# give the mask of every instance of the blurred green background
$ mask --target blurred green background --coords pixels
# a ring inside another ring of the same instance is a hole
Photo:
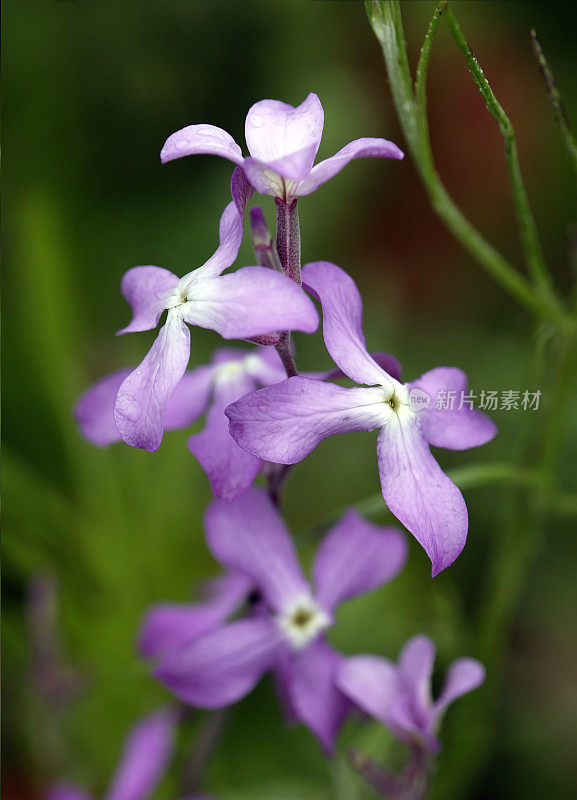
[[[146,607],[160,600],[186,601],[197,581],[217,570],[203,543],[201,518],[211,496],[207,479],[184,445],[189,432],[169,433],[155,456],[119,445],[101,451],[80,440],[70,413],[76,398],[92,381],[120,366],[138,363],[154,337],[150,334],[114,338],[130,313],[118,290],[123,271],[136,264],[158,264],[181,274],[204,262],[215,248],[219,216],[227,200],[230,163],[202,156],[160,166],[158,155],[166,136],[189,123],[211,122],[230,132],[244,146],[244,117],[251,103],[268,96],[298,105],[310,91],[318,92],[326,112],[321,158],[359,136],[384,136],[402,144],[379,50],[361,3],[354,0],[214,0],[77,0],[12,0],[5,4],[5,201],[4,426],[4,770],[6,799],[38,798],[49,781],[66,776],[102,797],[129,724],[166,697],[134,653],[135,632]],[[532,323],[454,243],[430,210],[411,163],[357,161],[300,205],[304,260],[331,259],[354,275],[364,296],[368,346],[392,352],[402,361],[408,380],[441,363],[466,370],[473,390],[540,389],[532,381]],[[499,697],[490,732],[495,747],[468,798],[574,798],[577,794],[575,763],[577,706],[576,571],[575,517],[549,516],[537,559],[530,563],[499,678]],[[569,240],[575,237],[575,189],[530,46],[529,28],[536,27],[560,84],[571,120],[577,124],[574,4],[526,2],[455,2],[454,11],[517,131],[522,165],[546,252],[559,287],[570,287]],[[510,486],[488,486],[465,491],[471,518],[468,546],[456,564],[432,582],[425,554],[411,541],[410,565],[392,585],[345,607],[331,639],[345,652],[378,652],[394,658],[403,642],[416,633],[428,633],[438,644],[440,671],[456,656],[475,653],[477,620],[511,498]],[[346,800],[362,795],[342,756],[327,763],[309,732],[285,728],[269,681],[233,709],[205,785],[224,800]],[[448,33],[440,31],[431,62],[429,104],[433,144],[442,176],[465,211],[516,265],[520,259],[500,138]],[[333,510],[378,492],[373,434],[327,440],[291,475],[284,510],[296,535],[322,522]],[[56,702],[41,696],[30,599],[50,585],[57,588],[54,622],[67,671],[65,688]],[[445,468],[509,459],[531,412],[495,412],[501,435],[479,452],[438,454]],[[353,744],[386,759],[390,741],[379,729],[352,721],[343,733],[343,751]],[[448,713],[438,775],[458,774],[467,744]],[[403,3],[410,53],[415,57],[434,4],[416,1]],[[319,336],[297,338],[299,366],[320,370],[330,363]],[[574,412],[566,433],[562,472],[566,489],[576,488],[577,416]],[[212,332],[194,330],[192,365],[202,364],[222,341]],[[191,715],[181,745],[184,759],[203,715]],[[179,776],[175,768],[158,797],[177,797]],[[239,264],[253,263],[248,243],[244,243]],[[262,199],[271,221],[272,202]]]

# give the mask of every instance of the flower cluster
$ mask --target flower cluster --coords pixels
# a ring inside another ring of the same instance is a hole
[[[345,657],[328,640],[340,603],[383,586],[400,572],[407,557],[407,539],[398,529],[378,527],[350,508],[324,537],[317,551],[309,583],[300,566],[293,541],[277,509],[280,489],[290,466],[302,460],[329,435],[378,430],[377,459],[384,503],[428,553],[434,576],[454,562],[465,544],[468,524],[465,500],[430,452],[429,446],[461,450],[486,444],[497,432],[491,420],[467,404],[457,408],[415,403],[415,397],[467,392],[467,376],[455,367],[438,367],[409,382],[402,382],[400,363],[388,353],[369,353],[362,328],[362,300],[353,278],[337,265],[321,260],[301,267],[297,199],[313,192],[353,159],[371,157],[402,159],[402,151],[384,139],[361,138],[350,143],[333,156],[314,165],[323,129],[323,107],[314,93],[297,107],[268,99],[254,104],[246,119],[247,158],[227,132],[208,124],[192,125],[170,136],[161,152],[163,162],[194,154],[215,154],[234,162],[230,200],[220,219],[218,248],[208,261],[181,278],[157,265],[130,269],[122,279],[122,293],[132,308],[132,320],[120,333],[153,330],[167,313],[156,340],[138,367],[108,374],[79,399],[75,413],[83,437],[102,447],[118,441],[153,452],[160,446],[164,431],[188,427],[206,413],[205,429],[189,437],[188,446],[207,474],[215,497],[205,514],[206,544],[225,571],[207,585],[204,600],[194,605],[166,604],[149,609],[140,631],[139,650],[152,663],[155,676],[183,703],[207,710],[229,706],[248,694],[266,672],[273,672],[285,717],[305,723],[329,754],[333,752],[339,731],[348,714],[363,712],[383,722],[398,739],[421,751],[436,752],[438,719],[450,701],[483,682],[483,667],[471,658],[455,662],[439,699],[431,701],[429,688],[435,647],[423,636],[409,641],[396,664],[373,656]],[[120,773],[108,798],[143,798],[166,760],[169,717],[161,716],[141,724],[131,738]],[[315,333],[319,320],[315,302],[321,305],[324,343],[336,366],[332,373],[298,374],[290,333]],[[238,257],[246,208],[254,192],[274,197],[278,232],[273,243],[260,208],[251,209],[251,228],[256,263],[225,274]],[[254,349],[218,348],[210,363],[187,370],[190,354],[189,325],[211,329],[226,339],[250,340]],[[139,746],[149,754],[144,774],[132,769],[132,756]],[[254,484],[262,472],[269,492]],[[59,794],[54,800],[72,800],[80,794]]]

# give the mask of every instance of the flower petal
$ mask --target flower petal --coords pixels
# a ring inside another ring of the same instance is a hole
[[[174,390],[166,408],[164,423],[164,430],[177,430],[187,427],[197,420],[205,411],[209,402],[215,370],[212,365],[203,365],[192,370],[186,372]]]
[[[292,539],[283,521],[264,490],[254,487],[231,502],[215,501],[209,506],[205,516],[205,528],[208,545],[217,560],[230,569],[240,572],[250,577],[257,588],[261,590],[271,607],[279,612],[296,598],[311,592],[297,559]]]
[[[237,621],[216,630],[194,642],[168,655],[154,672],[155,676],[171,691],[184,702],[194,706],[209,708],[218,708],[234,703],[249,693],[259,680],[262,674],[273,666],[283,648],[280,634],[269,619],[255,618]]]
[[[176,715],[173,709],[161,709],[148,716],[134,727],[126,741],[121,761],[105,800],[139,800],[152,794],[168,765],[172,752]]]
[[[343,169],[351,160],[370,157],[383,158],[391,158],[399,160],[404,159],[404,153],[392,142],[379,138],[365,138],[352,141],[340,150],[333,156],[320,162],[312,168],[310,176],[301,183],[298,188],[298,196],[308,195]]]
[[[114,419],[114,403],[120,386],[133,369],[120,369],[102,378],[82,394],[75,405],[74,416],[79,426],[81,435],[92,444],[103,447],[122,440]]]
[[[190,338],[188,329],[177,314],[169,312],[166,324],[161,329],[158,336],[144,360],[123,382],[118,393],[114,410],[116,424],[123,439],[127,444],[154,452],[162,441],[164,420],[167,406],[186,369],[190,351]]]
[[[341,691],[355,703],[360,709],[385,725],[389,725],[389,712],[391,705],[402,691],[398,676],[398,669],[391,661],[368,654],[345,659],[339,670],[337,678],[337,684]]]
[[[430,401],[429,405],[421,411],[420,422],[423,433],[429,444],[439,447],[458,450],[466,449],[484,444],[491,440],[497,433],[497,427],[489,417],[465,402],[460,409],[461,399],[468,394],[466,374],[459,369],[451,367],[440,367],[429,371],[408,385],[412,393],[417,390],[426,394]],[[446,403],[454,408],[441,408],[444,404],[443,398],[454,398],[454,403]]]
[[[292,464],[302,460],[327,436],[355,431],[370,431],[382,424],[383,393],[381,389],[369,388],[344,388],[337,385],[299,376],[249,394],[228,406],[225,412],[230,421],[230,433],[242,448],[262,459],[284,464]]]
[[[287,686],[292,708],[297,716],[319,739],[326,754],[330,755],[334,752],[336,736],[351,705],[349,701],[337,687],[336,679],[344,658],[321,637],[296,655],[287,670],[288,682]]]
[[[224,157],[238,164],[242,163],[243,158],[241,149],[231,136],[224,130],[215,126],[207,124],[196,124],[184,128],[171,135],[166,141],[161,151],[160,157],[163,163],[185,156],[196,154],[210,154]]]
[[[237,609],[249,594],[251,583],[245,576],[237,573],[228,573],[207,583],[206,597],[202,602],[193,604],[161,604],[153,606],[146,615],[140,630],[138,648],[141,655],[148,658],[155,658],[170,650],[175,650],[184,645],[199,638],[213,629]]]
[[[178,284],[179,278],[168,270],[154,266],[139,266],[128,270],[124,275],[121,282],[121,290],[124,297],[132,307],[133,317],[129,325],[119,331],[118,335],[132,332],[138,332],[155,328],[165,307],[165,302],[168,295]]]
[[[187,443],[190,450],[197,459],[208,476],[214,494],[218,499],[231,500],[244,492],[252,484],[262,465],[262,461],[239,447],[229,433],[228,420],[224,412],[228,404],[254,389],[255,381],[242,370],[216,382],[215,387],[215,398],[208,414],[205,427],[203,431],[190,437]]]
[[[480,686],[484,682],[486,673],[484,666],[477,660],[470,658],[462,658],[454,661],[448,672],[442,692],[434,705],[434,711],[437,716],[444,711],[449,704],[459,697],[471,691]]]
[[[346,600],[377,588],[391,580],[400,572],[406,560],[408,550],[405,538],[397,529],[378,526],[366,520],[354,509],[349,509],[338,523],[329,531],[317,551],[313,568],[313,575],[316,586],[316,599],[326,610],[333,612],[339,604]]]
[[[377,443],[377,453],[382,490],[385,501],[391,511],[415,537],[424,548],[431,560],[433,577],[452,563],[463,549],[467,537],[468,519],[466,505],[459,490],[443,472],[430,452],[427,444],[420,432],[416,418],[412,415],[400,422],[396,414],[381,430]]]
[[[301,180],[308,175],[317,150],[313,145],[295,152],[276,160],[264,161],[254,158],[246,158],[243,163],[242,168],[248,180],[258,193],[278,197],[285,202],[294,197]]]
[[[426,636],[420,635],[412,638],[405,644],[399,657],[399,676],[405,689],[413,699],[413,706],[418,715],[425,718],[431,705],[431,683],[436,649],[434,643]]]
[[[321,140],[324,122],[324,112],[317,94],[311,93],[297,108],[276,100],[265,100],[258,102],[251,107],[246,118],[245,135],[250,155],[254,158],[265,162],[276,161],[296,152],[309,149],[310,154],[307,172],[311,169]]]
[[[311,334],[318,326],[318,316],[314,305],[298,285],[284,275],[263,267],[247,266],[231,274],[200,281],[194,285],[192,296],[184,319],[189,323],[214,330],[226,338],[244,338],[266,333],[275,330],[300,330]]]
[[[219,276],[222,272],[233,264],[237,256],[242,241],[243,231],[242,217],[234,201],[231,201],[222,213],[219,225],[219,247],[204,265],[194,270],[182,279],[180,285],[184,288],[187,284],[187,277],[195,281],[201,279]]]
[[[306,264],[302,271],[303,284],[321,303],[323,314],[323,335],[327,349],[335,362],[348,376],[358,383],[372,385],[389,383],[388,376],[368,352],[362,328],[362,300],[355,282],[344,270],[332,263],[323,261]]]

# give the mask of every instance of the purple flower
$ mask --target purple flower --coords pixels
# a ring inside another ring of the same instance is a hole
[[[251,485],[263,461],[240,448],[229,434],[228,421],[223,411],[228,404],[260,386],[270,385],[284,379],[286,375],[279,356],[273,348],[264,348],[252,351],[228,348],[217,349],[210,363],[186,372],[176,387],[167,405],[163,423],[163,430],[175,430],[189,426],[206,412],[206,424],[203,431],[190,437],[187,445],[208,475],[214,495],[223,499],[232,499]],[[132,373],[132,369],[122,369],[102,378],[79,398],[74,412],[82,434],[87,440],[99,446],[105,446],[121,440],[114,416],[115,399],[124,380]]]
[[[142,719],[129,733],[120,762],[109,789],[105,796],[105,800],[143,800],[151,795],[162,778],[172,754],[174,732],[177,716],[174,709],[163,708]],[[68,784],[61,784],[52,788],[48,794],[48,800],[91,800],[91,797],[78,787]]]
[[[481,663],[471,658],[460,658],[451,665],[442,691],[434,702],[431,697],[431,680],[436,647],[431,640],[424,636],[416,636],[407,642],[400,655],[398,665],[377,656],[364,655],[343,660],[338,674],[337,683],[342,692],[367,713],[387,726],[396,737],[407,744],[422,747],[431,752],[437,752],[441,746],[436,734],[440,719],[449,704],[462,695],[471,691],[481,685],[485,678],[485,670]]]
[[[394,143],[380,138],[363,138],[352,141],[331,157],[313,166],[321,140],[324,122],[324,112],[318,96],[312,92],[300,106],[294,107],[276,100],[262,100],[251,107],[246,118],[245,135],[250,157],[244,158],[240,147],[226,131],[208,124],[191,125],[171,135],[160,152],[163,163],[185,156],[196,154],[212,154],[226,158],[241,166],[250,182],[259,193],[274,196],[286,202],[311,193],[336,174],[353,159],[372,157],[403,159],[403,153]]]
[[[155,658],[195,641],[220,626],[242,607],[249,595],[252,583],[249,578],[239,573],[228,572],[207,582],[205,586],[203,602],[188,604],[162,603],[154,606],[146,613],[138,638],[138,647],[140,654],[147,658]]]
[[[313,568],[314,591],[310,587],[299,565],[290,535],[279,515],[264,491],[253,488],[232,502],[215,501],[208,510],[205,520],[208,544],[216,558],[230,570],[241,572],[248,577],[262,598],[253,617],[226,624],[185,646],[165,654],[155,672],[156,676],[182,700],[194,706],[216,708],[234,703],[251,691],[264,672],[273,670],[292,715],[307,725],[318,737],[327,751],[332,751],[336,734],[350,705],[334,683],[342,658],[325,639],[325,631],[333,625],[336,608],[345,600],[376,588],[390,580],[401,570],[406,557],[406,546],[402,535],[394,529],[376,527],[350,509],[328,534],[318,549]]]
[[[457,368],[440,367],[407,384],[400,383],[400,364],[390,357],[387,372],[367,351],[362,328],[362,300],[351,276],[335,265],[325,261],[305,265],[302,283],[322,302],[324,342],[333,359],[345,374],[365,388],[347,388],[302,377],[293,377],[279,384],[252,393],[230,405],[226,410],[232,435],[241,447],[262,459],[289,465],[302,460],[326,437],[335,434],[378,429],[377,454],[383,496],[389,508],[422,545],[431,559],[433,576],[451,564],[460,553],[465,543],[468,524],[466,507],[460,491],[442,471],[429,450],[429,445],[459,450],[480,445],[492,439],[496,432],[495,424],[480,412],[457,402],[451,408],[437,408],[436,400],[442,391],[466,392],[466,375]]]
[[[133,309],[133,320],[120,333],[143,331],[156,327],[163,311],[168,310],[166,321],[145,359],[123,382],[118,392],[114,411],[116,423],[123,440],[129,445],[155,451],[160,445],[167,406],[186,369],[190,352],[190,337],[186,323],[214,330],[226,338],[244,338],[265,334],[277,329],[313,332],[318,324],[316,309],[300,287],[280,273],[259,266],[249,266],[227,275],[220,275],[236,259],[242,236],[241,214],[245,205],[238,201],[239,191],[234,187],[241,183],[241,190],[247,198],[241,171],[236,170],[233,179],[233,196],[237,200],[227,206],[220,220],[220,246],[212,257],[202,266],[180,279],[168,270],[152,266],[135,267],[124,274],[121,290]]]

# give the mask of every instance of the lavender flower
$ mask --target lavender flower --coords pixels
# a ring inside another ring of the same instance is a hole
[[[403,153],[394,143],[380,138],[363,138],[352,141],[331,157],[313,166],[322,135],[324,123],[324,111],[317,94],[311,93],[297,108],[276,100],[262,100],[251,107],[246,118],[245,135],[250,157],[244,158],[240,147],[226,131],[208,124],[191,125],[171,135],[167,140],[161,152],[161,159],[163,163],[185,156],[196,154],[212,154],[226,158],[241,166],[246,176],[257,192],[275,197],[287,203],[298,197],[310,194],[336,174],[353,159],[372,157],[403,159]]]
[[[172,754],[174,732],[177,716],[174,709],[164,708],[156,711],[143,719],[132,729],[127,738],[119,765],[104,800],[144,800],[151,795],[162,778]],[[48,800],[91,800],[91,797],[80,788],[69,784],[58,784],[48,792]]]
[[[216,349],[211,363],[186,372],[176,387],[167,405],[163,423],[163,430],[175,430],[189,426],[203,414],[207,413],[205,429],[189,438],[188,446],[208,475],[214,495],[223,499],[232,499],[250,486],[262,465],[262,460],[248,453],[237,445],[228,430],[228,420],[224,413],[225,406],[260,386],[266,386],[283,380],[286,376],[281,360],[273,348],[264,348],[253,351],[229,348]],[[82,434],[87,440],[99,446],[105,446],[122,440],[114,418],[114,404],[119,389],[132,370],[122,369],[102,378],[79,398],[74,412]]]
[[[133,320],[120,333],[143,331],[156,327],[163,311],[168,310],[166,321],[145,359],[123,382],[118,392],[114,411],[116,424],[123,440],[129,445],[155,451],[160,445],[167,406],[186,369],[190,352],[190,338],[186,323],[214,330],[226,338],[244,338],[264,334],[277,329],[313,332],[318,324],[316,310],[303,291],[285,276],[272,270],[256,266],[245,267],[232,274],[221,276],[222,271],[231,265],[236,258],[242,237],[242,213],[249,194],[241,171],[235,170],[232,183],[234,201],[227,206],[220,220],[220,246],[211,258],[202,266],[180,279],[168,270],[152,266],[135,267],[124,274],[121,290],[133,309]]]
[[[434,401],[441,390],[459,391],[466,390],[467,378],[460,369],[444,367],[433,369],[407,385],[400,382],[400,365],[390,358],[388,372],[368,353],[362,329],[362,300],[351,276],[335,265],[324,261],[305,265],[302,282],[321,302],[323,313],[323,334],[328,351],[342,371],[353,380],[370,388],[347,388],[302,377],[293,377],[279,384],[252,393],[230,405],[225,412],[230,420],[230,432],[239,445],[254,455],[277,463],[292,464],[302,460],[326,437],[335,434],[378,429],[377,454],[383,496],[389,508],[422,545],[431,559],[433,576],[451,564],[460,553],[465,543],[468,524],[466,505],[459,490],[442,471],[430,452],[429,445],[459,450],[484,444],[495,436],[495,424],[480,412],[465,405],[461,408],[437,409]]]
[[[485,670],[481,663],[471,658],[460,658],[451,665],[443,688],[437,700],[431,700],[431,680],[436,647],[426,636],[416,636],[407,642],[400,655],[398,666],[380,657],[366,655],[349,658],[342,662],[337,679],[337,683],[342,692],[367,713],[387,726],[395,736],[406,744],[435,753],[442,747],[436,734],[440,719],[449,704],[460,696],[473,690],[484,682]]]
[[[164,654],[155,672],[156,676],[183,701],[194,706],[216,708],[234,703],[251,691],[265,671],[274,670],[283,694],[293,716],[305,723],[318,737],[326,751],[332,751],[336,734],[350,705],[334,683],[342,658],[326,641],[325,631],[334,624],[334,612],[341,602],[381,586],[398,574],[406,559],[406,547],[403,537],[394,529],[376,527],[350,509],[328,534],[318,550],[313,568],[314,592],[308,584],[298,563],[290,535],[279,515],[264,491],[253,488],[232,502],[215,501],[209,508],[205,519],[208,544],[216,558],[229,569],[240,572],[249,578],[262,599],[254,616],[224,625],[187,645]]]

